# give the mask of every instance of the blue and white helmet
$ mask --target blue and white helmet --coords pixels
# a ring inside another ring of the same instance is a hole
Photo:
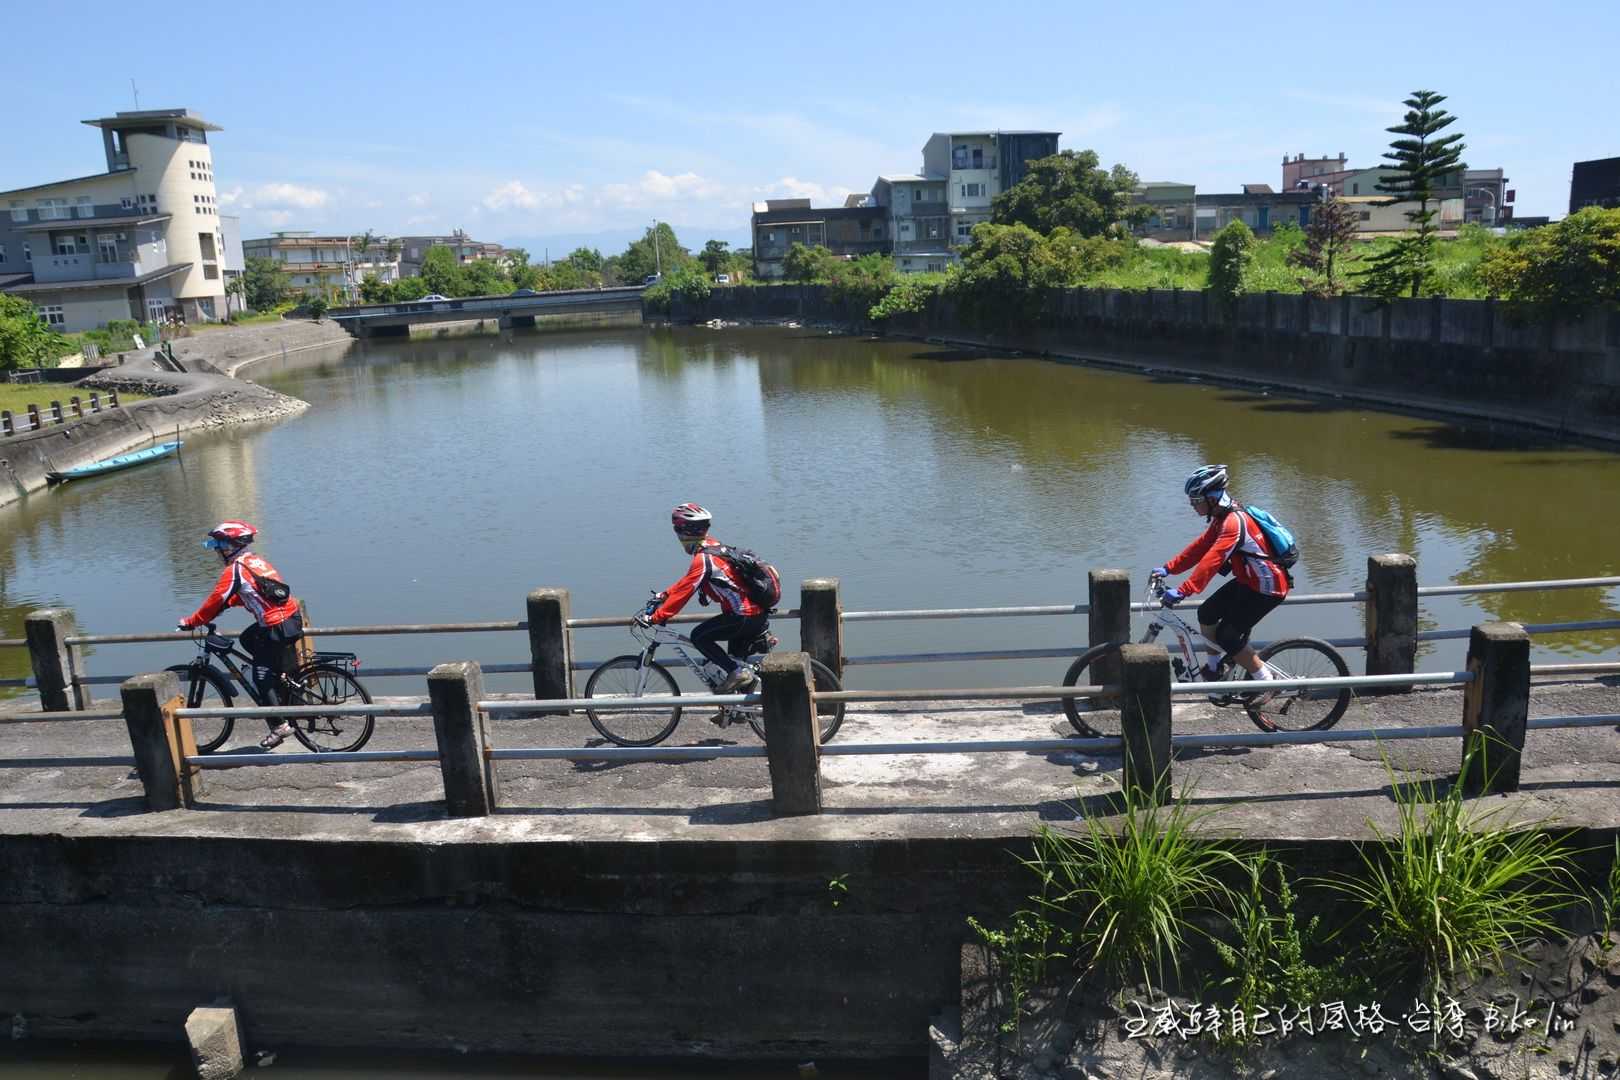
[[[1218,505],[1225,505],[1229,500],[1226,490],[1228,482],[1227,467],[1223,464],[1202,466],[1189,476],[1184,484],[1184,491],[1189,500],[1200,499],[1207,499]]]

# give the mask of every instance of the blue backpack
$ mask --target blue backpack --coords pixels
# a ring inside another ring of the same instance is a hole
[[[1286,570],[1291,569],[1299,560],[1299,551],[1297,543],[1291,531],[1267,511],[1254,506],[1246,505],[1241,508],[1251,520],[1259,527],[1273,560]]]

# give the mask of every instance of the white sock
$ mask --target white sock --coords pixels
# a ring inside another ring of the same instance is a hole
[[[1269,667],[1262,665],[1259,671],[1251,674],[1252,678],[1260,680],[1272,680],[1274,677]]]

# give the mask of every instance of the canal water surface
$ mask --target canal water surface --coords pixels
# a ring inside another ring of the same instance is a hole
[[[1183,477],[1201,462],[1227,462],[1239,498],[1267,507],[1297,531],[1303,553],[1297,586],[1307,592],[1358,589],[1368,554],[1400,550],[1417,556],[1423,585],[1620,574],[1620,457],[1592,449],[1480,433],[1443,422],[1372,412],[1350,404],[801,329],[633,329],[365,344],[257,377],[313,406],[293,421],[189,436],[181,459],[37,494],[0,512],[0,637],[21,637],[23,614],[44,604],[71,607],[89,632],[166,630],[208,591],[220,567],[199,541],[216,520],[243,517],[262,528],[261,549],[307,602],[316,624],[521,619],[525,593],[541,584],[569,587],[576,616],[627,614],[682,573],[686,560],[667,527],[670,506],[693,499],[715,512],[717,537],[765,554],[791,586],[807,576],[838,576],[846,610],[1083,603],[1090,567],[1125,567],[1140,579],[1200,531],[1180,492]],[[854,656],[920,651],[1079,646],[1087,637],[1083,616],[849,624],[845,649]],[[1620,616],[1620,589],[1439,598],[1423,606],[1425,628],[1452,628],[1498,617],[1540,623]],[[851,687],[1002,685],[1057,682],[1067,663],[1058,660],[853,666]],[[522,634],[331,639],[375,666],[525,659]],[[1282,608],[1263,629],[1342,638],[1360,633],[1358,605]],[[95,648],[87,665],[96,674],[128,674],[186,660],[190,647],[180,644]],[[1620,634],[1583,632],[1536,638],[1540,658],[1614,655]],[[576,655],[605,658],[632,645],[622,629],[581,633]],[[1461,644],[1427,646],[1421,667],[1458,665]],[[0,649],[0,678],[27,674],[22,650]],[[377,680],[383,692],[422,693],[420,678]]]

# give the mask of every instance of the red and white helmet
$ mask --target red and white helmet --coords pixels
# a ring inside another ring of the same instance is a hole
[[[671,516],[672,526],[677,535],[684,537],[702,537],[707,534],[712,524],[712,515],[700,505],[688,502],[674,508]]]
[[[245,547],[253,542],[257,534],[256,528],[247,522],[236,520],[223,521],[208,533],[208,537],[204,542],[204,546],[216,551],[222,552],[236,550]]]

